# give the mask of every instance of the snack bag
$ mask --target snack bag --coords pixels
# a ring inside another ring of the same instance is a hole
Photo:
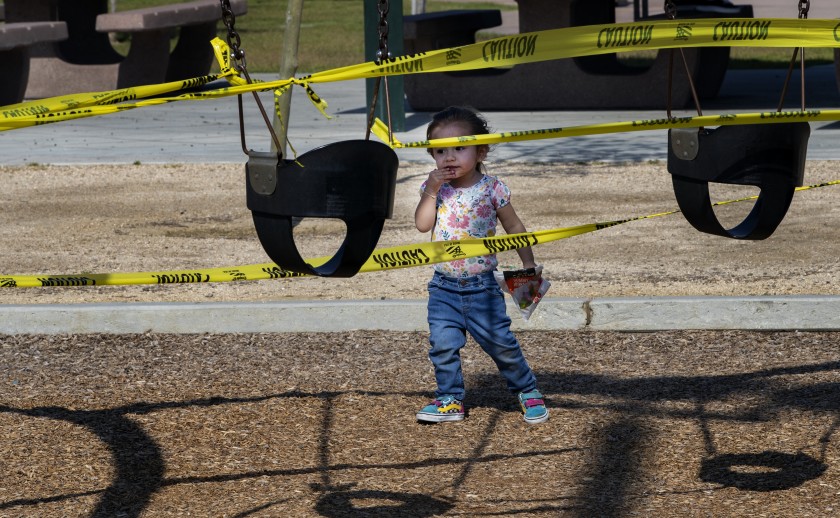
[[[535,268],[524,269],[500,272],[495,270],[494,275],[503,292],[510,294],[525,320],[527,321],[550,286],[550,282],[541,277],[543,266],[539,265]]]

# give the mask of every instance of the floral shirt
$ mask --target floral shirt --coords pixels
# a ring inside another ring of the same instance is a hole
[[[484,175],[475,185],[465,188],[454,188],[448,183],[444,183],[439,190],[436,202],[437,212],[435,225],[432,234],[432,241],[447,241],[495,236],[497,221],[497,210],[509,204],[511,194],[509,188],[500,180],[495,177]],[[453,277],[468,277],[494,270],[499,262],[494,254],[462,259],[433,265],[435,270],[445,275]],[[425,181],[419,190],[424,191],[426,185]]]

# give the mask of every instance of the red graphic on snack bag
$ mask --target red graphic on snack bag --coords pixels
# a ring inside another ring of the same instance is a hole
[[[494,275],[502,290],[510,295],[522,314],[527,321],[550,286],[550,282],[542,278],[542,265],[535,268],[500,272],[496,271]]]

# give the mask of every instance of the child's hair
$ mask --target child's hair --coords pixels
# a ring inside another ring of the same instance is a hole
[[[432,119],[427,128],[427,140],[431,139],[431,135],[433,131],[442,126],[453,123],[463,123],[467,125],[471,135],[489,134],[491,131],[485,118],[476,110],[470,107],[464,106],[450,106],[432,115]],[[485,149],[489,151],[489,146],[482,145]],[[483,164],[479,163],[476,168],[481,168]],[[429,153],[432,154],[433,150],[429,148]]]
[[[480,113],[471,107],[459,106],[451,106],[434,114],[430,123],[427,128],[427,139],[430,139],[433,131],[439,127],[447,124],[459,122],[467,124],[473,135],[486,134],[490,134],[490,129],[486,120]]]

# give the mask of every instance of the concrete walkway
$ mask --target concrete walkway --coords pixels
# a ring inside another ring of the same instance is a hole
[[[427,331],[425,300],[321,301],[226,303],[134,303],[53,305],[0,305],[0,334],[173,333],[341,332],[354,330]],[[509,305],[514,330],[546,331],[573,330],[642,332],[682,329],[707,330],[755,330],[840,331],[840,296],[759,296],[753,297],[669,297],[609,298],[588,300],[547,298],[541,302],[529,321],[524,321],[516,308]]]
[[[236,98],[182,102],[121,112],[110,115],[14,130],[0,133],[0,165],[106,163],[215,163],[246,162],[240,143]],[[633,161],[666,160],[667,131],[657,130],[546,140],[536,140],[498,145],[494,150],[494,158],[501,160],[526,160],[531,162],[584,161]],[[364,81],[355,81],[312,85],[314,90],[329,103],[330,120],[325,119],[299,90],[293,94],[289,139],[299,153],[340,140],[364,138],[367,112]],[[784,82],[785,70],[729,70],[718,98],[702,102],[704,114],[775,111]],[[663,110],[487,112],[490,123],[498,131],[538,129],[624,121],[665,118],[665,101],[663,93]],[[833,65],[811,66],[806,71],[806,93],[808,108],[840,109],[840,94]],[[807,158],[817,160],[840,160],[840,122],[818,122],[813,123]],[[251,149],[264,150],[270,149],[270,137],[252,98],[245,97],[246,142]],[[406,131],[394,135],[402,141],[423,140],[431,114],[408,109],[406,116]],[[400,149],[397,153],[402,161],[426,161],[425,151],[418,149]],[[799,76],[797,71],[791,81],[787,106],[798,110]],[[260,97],[269,109],[274,104],[269,91]],[[674,110],[674,116],[697,114],[687,110]],[[264,79],[277,79],[274,75],[256,75]]]

